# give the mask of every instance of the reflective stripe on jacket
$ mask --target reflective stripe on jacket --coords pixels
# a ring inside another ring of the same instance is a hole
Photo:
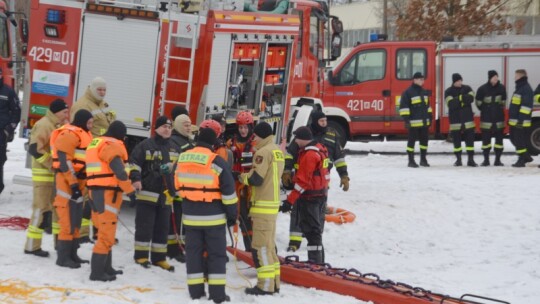
[[[181,197],[187,200],[211,203],[214,200],[221,200],[222,198],[219,186],[219,175],[222,169],[212,163],[217,155],[209,150],[200,147],[196,147],[181,154],[178,160],[178,164],[176,172],[175,185],[178,190]]]

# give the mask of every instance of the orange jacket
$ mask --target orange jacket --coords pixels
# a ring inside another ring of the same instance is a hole
[[[179,191],[181,197],[191,201],[211,203],[214,200],[222,200],[219,182],[219,175],[214,171],[213,162],[217,155],[209,150],[200,147],[196,147],[181,154],[178,160],[178,165],[176,171],[175,186]]]
[[[329,182],[329,175],[328,166],[329,164],[328,153],[324,145],[313,141],[300,151],[298,160],[299,166],[294,179],[295,184],[293,190],[289,195],[287,199],[290,203],[294,204],[296,200],[300,197],[326,196]]]
[[[104,136],[93,139],[86,151],[87,188],[96,188],[116,190],[120,189],[124,192],[129,193],[135,191],[127,175],[125,166],[122,172],[116,171],[111,167],[111,163],[119,158],[123,163],[127,162],[128,156],[126,149],[122,141],[116,139],[111,137],[106,137]]]
[[[236,137],[232,139],[231,148],[232,152],[234,156],[233,170],[241,173],[245,173],[249,172],[253,165],[253,155],[255,152],[253,140],[253,135],[245,142],[240,142]]]
[[[91,133],[73,125],[67,124],[51,132],[50,144],[52,157],[52,168],[64,176],[70,185],[77,183],[77,176],[80,176],[81,171],[84,171],[85,167],[86,149],[92,139]],[[65,152],[67,163],[62,164],[58,157],[58,151]]]

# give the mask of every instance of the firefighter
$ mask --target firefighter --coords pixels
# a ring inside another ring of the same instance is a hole
[[[249,210],[249,215],[253,223],[252,254],[256,269],[258,281],[256,287],[244,289],[246,294],[259,295],[270,295],[280,290],[280,263],[276,251],[275,241],[276,235],[276,222],[280,204],[280,185],[279,180],[282,175],[285,163],[284,154],[274,142],[272,127],[267,122],[259,122],[253,130],[254,136],[253,140],[256,151],[253,157],[253,165],[249,172],[240,174],[239,179],[242,184],[253,188],[252,206]]]
[[[226,225],[230,227],[235,224],[237,216],[237,197],[235,191],[235,182],[230,168],[223,158],[213,152],[217,134],[210,128],[205,128],[201,124],[196,147],[185,152],[180,155],[176,172],[175,184],[182,201],[183,214],[182,219],[186,232],[186,265],[188,290],[192,299],[198,299],[206,296],[204,283],[205,279],[205,273],[203,250],[208,252],[207,276],[209,288],[209,299],[219,303],[231,300],[225,293],[226,253]]]
[[[109,105],[104,99],[106,95],[107,87],[106,81],[101,77],[95,77],[87,88],[83,96],[81,97],[73,104],[71,112],[71,120],[79,109],[86,109],[92,113],[94,121],[91,131],[93,137],[102,136],[108,128],[111,122],[115,120],[116,116],[115,112],[109,109]],[[90,242],[89,235],[89,229],[91,225],[91,219],[90,206],[85,203],[84,211],[81,230],[81,242]],[[96,227],[94,225],[94,231],[93,238],[96,239],[97,235]]]
[[[446,89],[444,95],[449,111],[450,132],[453,138],[454,152],[456,159],[454,166],[462,166],[462,143],[462,137],[464,137],[466,145],[466,150],[468,157],[467,166],[474,167],[478,166],[474,160],[474,141],[475,131],[474,114],[472,108],[475,96],[473,91],[469,85],[463,85],[463,79],[461,75],[455,72],[452,76],[452,86]]]
[[[4,131],[0,133],[0,195],[4,188],[3,170],[5,162],[7,161],[7,143],[13,141],[15,130],[20,120],[21,111],[19,98],[13,89],[9,85],[4,84],[2,70],[0,67],[0,130]]]
[[[432,109],[429,103],[428,93],[423,87],[425,79],[421,72],[416,72],[413,76],[413,84],[403,92],[400,101],[400,105],[399,112],[405,121],[405,125],[408,129],[408,141],[407,146],[408,160],[408,167],[415,168],[419,167],[414,158],[414,152],[415,142],[419,140],[421,160],[420,161],[420,166],[429,167],[427,160],[428,138],[428,130],[433,118]]]
[[[522,69],[518,69],[515,73],[515,79],[516,87],[512,97],[509,109],[509,119],[508,123],[510,127],[510,138],[515,146],[518,159],[516,163],[512,164],[513,167],[525,167],[525,164],[534,160],[527,151],[527,137],[531,124],[531,116],[533,105],[533,92],[529,83],[526,70]]]
[[[59,231],[57,245],[57,259],[56,263],[58,266],[72,268],[79,268],[81,263],[89,263],[89,261],[78,258],[77,251],[79,247],[79,232],[81,224],[83,207],[83,194],[86,190],[85,183],[86,176],[85,163],[85,152],[92,139],[92,134],[88,131],[92,128],[93,120],[92,115],[89,111],[82,109],[75,114],[72,124],[67,124],[53,131],[51,135],[50,142],[53,163],[52,166],[55,172],[56,196],[53,204],[58,215]]]
[[[135,200],[135,188],[130,182],[125,164],[129,158],[123,141],[126,135],[126,126],[120,121],[114,121],[109,126],[106,132],[100,137],[94,138],[86,150],[87,186],[89,190],[90,203],[95,214],[94,222],[98,230],[98,236],[93,248],[91,260],[91,268],[90,281],[111,281],[116,279],[116,275],[120,275],[124,272],[112,268],[112,247],[115,243],[115,238],[119,212],[122,204],[122,193],[126,193],[133,204]]]
[[[327,126],[327,119],[325,114],[321,111],[313,111],[311,115],[311,121],[310,128],[315,140],[325,146],[328,152],[330,161],[328,170],[335,166],[340,178],[340,186],[344,191],[348,191],[349,187],[349,180],[347,166],[343,149],[340,144],[340,139],[336,130]],[[285,187],[292,187],[292,171],[297,161],[299,148],[294,140],[287,148],[285,167],[284,173],[282,177],[282,182]],[[302,232],[298,225],[296,212],[297,208],[293,206],[290,222],[290,231],[288,251],[294,252],[300,247],[302,240]]]
[[[31,131],[28,152],[32,157],[33,204],[31,217],[27,231],[27,236],[24,251],[27,254],[32,254],[41,257],[48,257],[50,253],[41,249],[43,230],[51,227],[56,244],[56,238],[59,228],[57,221],[57,216],[53,206],[55,186],[54,183],[54,174],[52,170],[52,160],[50,146],[50,137],[53,131],[68,122],[69,114],[68,106],[62,99],[56,99],[50,104],[49,109],[43,117],[35,123]]]
[[[234,156],[233,168],[233,172],[242,173],[246,173],[251,170],[253,163],[253,156],[255,149],[253,130],[254,124],[254,120],[252,114],[248,111],[243,111],[238,113],[236,118],[237,132],[230,142],[231,150]],[[244,183],[237,181],[236,186],[236,192],[239,199],[239,212],[240,226],[246,251],[251,251],[251,241],[253,233],[251,221],[248,216],[251,198],[251,188],[245,185]]]
[[[181,115],[184,115],[189,116],[189,114],[185,106],[181,105],[176,105],[171,111],[171,116],[173,123],[175,122],[177,117]]]
[[[129,159],[131,170],[130,177],[134,184],[135,188],[142,189],[137,194],[135,226],[135,247],[134,258],[136,263],[148,269],[151,264],[174,273],[174,267],[169,264],[166,259],[167,251],[167,243],[172,204],[175,193],[174,187],[173,164],[177,161],[180,149],[170,139],[172,128],[172,122],[165,116],[161,116],[156,119],[154,127],[155,135],[139,143],[132,152]]]
[[[181,217],[182,215],[181,200],[179,196],[175,196],[173,202],[173,214],[171,214],[171,220],[169,230],[167,250],[167,256],[176,260],[182,263],[185,263],[184,245],[185,231],[181,226]],[[194,147],[191,137],[192,136],[191,129],[192,126],[190,118],[185,114],[181,114],[176,116],[170,140],[173,143],[180,149],[180,153],[184,152]]]
[[[495,137],[495,143],[494,147],[495,155],[495,159],[494,166],[505,166],[501,161],[501,157],[504,147],[503,142],[505,122],[504,111],[506,103],[507,95],[505,86],[501,84],[498,77],[498,73],[494,70],[488,71],[488,82],[481,86],[476,93],[476,106],[481,110],[480,126],[482,137],[482,147],[484,159],[480,166],[490,166],[489,156],[491,148],[491,136]]]
[[[229,169],[232,169],[234,157],[232,152],[229,148],[228,150],[223,133],[224,129],[219,121],[215,119],[206,119],[200,124],[199,128],[211,128],[217,134],[217,138],[215,143],[214,148],[215,153],[222,157],[226,162],[229,166]]]
[[[325,218],[325,205],[329,180],[328,153],[324,145],[315,141],[309,127],[299,127],[294,133],[295,137],[295,141],[300,148],[298,159],[298,169],[294,178],[294,188],[289,194],[286,201],[284,201],[281,210],[283,212],[291,211],[292,205],[297,204],[299,225],[308,242],[307,248],[308,254],[308,260],[314,263],[320,264],[324,263],[324,249],[322,241],[323,226]]]

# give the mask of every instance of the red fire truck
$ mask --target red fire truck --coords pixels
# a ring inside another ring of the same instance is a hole
[[[24,14],[8,10],[8,7],[4,1],[0,0],[0,68],[2,69],[3,73],[4,82],[13,88],[18,92],[18,85],[14,71],[14,67],[17,65],[15,44],[18,33],[23,46],[23,54],[26,49],[26,45],[28,38],[28,24]],[[22,18],[16,18],[15,15],[20,15]],[[17,27],[20,31],[14,31]]]
[[[534,89],[540,81],[540,59],[540,42],[445,42],[441,43],[416,41],[412,42],[376,41],[358,45],[349,53],[341,58],[334,69],[327,73],[322,96],[325,111],[329,118],[329,124],[336,129],[347,138],[379,136],[393,136],[407,133],[403,121],[399,115],[399,102],[401,93],[410,85],[414,72],[422,72],[426,78],[424,87],[430,92],[430,103],[435,112],[436,123],[431,126],[432,135],[444,135],[449,133],[448,111],[443,98],[444,90],[451,85],[451,75],[458,72],[463,76],[464,82],[475,90],[488,81],[487,73],[489,69],[498,71],[501,82],[505,84],[510,97],[515,88],[514,77],[515,70],[523,68],[527,70],[530,82]],[[540,107],[533,112],[533,125],[531,137],[531,145],[533,151],[540,152]],[[476,114],[480,112],[475,108]]]
[[[277,4],[272,12],[258,11],[257,6],[246,2],[242,8],[229,5],[229,10],[214,10],[225,7],[210,3],[209,8],[202,5],[193,10],[178,1],[114,1],[32,0],[31,5],[27,80],[30,91],[24,96],[22,134],[26,136],[34,123],[45,113],[50,102],[56,98],[62,98],[70,104],[80,97],[94,77],[101,76],[107,81],[108,89],[106,99],[121,121],[128,125],[128,134],[133,138],[144,138],[150,135],[152,122],[161,113],[168,115],[175,105],[186,105],[193,121],[198,122],[214,114],[224,114],[230,123],[240,110],[250,110],[262,120],[272,122],[279,140],[286,133],[294,87],[292,81],[294,75],[310,75],[312,83],[308,86],[314,90],[318,87],[317,76],[322,62],[334,59],[339,55],[341,45],[336,45],[333,50],[325,50],[327,36],[339,40],[340,20],[330,16],[324,1],[292,0]],[[337,32],[330,33],[327,25],[330,21]]]

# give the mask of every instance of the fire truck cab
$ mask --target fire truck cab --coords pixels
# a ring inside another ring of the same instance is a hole
[[[16,39],[20,38],[22,45],[22,53],[24,54],[26,50],[26,44],[28,41],[28,23],[24,14],[12,11],[9,11],[5,1],[0,0],[0,67],[2,70],[4,82],[10,86],[16,91],[18,91],[18,83],[14,69],[19,62],[16,61]],[[15,15],[21,15],[21,18],[16,19]]]

